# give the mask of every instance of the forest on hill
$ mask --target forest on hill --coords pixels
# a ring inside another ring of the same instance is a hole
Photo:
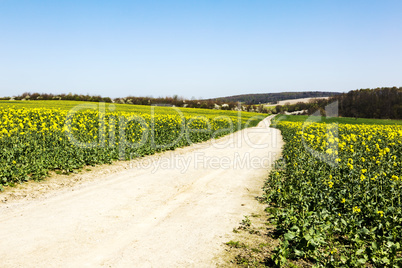
[[[402,87],[391,87],[393,88],[385,87],[384,88],[366,89],[353,90],[347,93],[341,94],[330,99],[339,101],[339,112],[340,116],[347,117],[374,118],[402,119]]]
[[[322,115],[325,115],[325,106],[335,101],[338,101],[338,110],[339,116],[345,117],[366,118],[391,119],[402,119],[402,87],[384,87],[382,88],[353,90],[346,93],[336,95],[326,99],[320,99],[312,100],[307,103],[298,103],[290,105],[277,105],[274,112],[279,113],[299,111],[305,111],[306,114],[311,114],[320,109]]]

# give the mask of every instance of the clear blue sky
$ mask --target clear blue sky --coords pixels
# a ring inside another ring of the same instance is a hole
[[[139,96],[171,96],[175,94],[188,98],[195,97],[215,97],[246,93],[257,93],[291,91],[348,91],[354,89],[387,86],[402,86],[402,1],[379,0],[287,1],[250,0],[178,1],[128,1],[0,0],[0,96],[16,95],[24,92],[75,93],[119,97],[130,95]]]

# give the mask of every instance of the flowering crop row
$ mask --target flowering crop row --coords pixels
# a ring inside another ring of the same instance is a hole
[[[57,103],[57,108],[49,105],[44,108],[38,106],[47,102],[31,102],[24,106],[20,103],[14,104],[4,104],[0,112],[0,185],[8,185],[33,179],[40,179],[47,175],[49,170],[54,170],[68,173],[87,165],[110,163],[115,160],[122,159],[127,160],[160,151],[169,150],[221,136],[245,127],[254,126],[263,118],[252,113],[238,113],[231,111],[212,111],[200,109],[179,109],[163,107],[142,107],[130,106],[130,110],[122,109],[119,105],[107,107],[97,104],[79,105],[74,108],[68,101],[64,107]]]
[[[352,267],[370,265],[377,267],[397,267],[401,266],[402,214],[401,200],[402,188],[402,126],[392,125],[359,125],[315,123],[311,124],[280,121],[275,126],[281,130],[285,143],[283,157],[278,163],[277,167],[270,175],[265,187],[266,197],[270,205],[268,209],[277,225],[277,230],[283,242],[276,250],[275,260],[278,264],[292,258],[310,259],[319,266],[332,267]]]

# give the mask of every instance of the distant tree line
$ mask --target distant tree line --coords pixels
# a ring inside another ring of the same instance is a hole
[[[339,92],[330,92],[314,91],[309,92],[290,92],[274,93],[252,94],[247,94],[231,96],[213,99],[212,100],[228,101],[233,102],[241,102],[247,105],[259,104],[268,103],[275,104],[279,101],[291,99],[308,98],[328,97],[340,94]]]
[[[335,101],[338,101],[338,115],[344,117],[368,118],[391,119],[402,119],[402,87],[396,88],[398,87],[384,87],[382,88],[353,90],[346,93],[336,95],[326,99],[316,99],[306,103],[298,103],[290,105],[277,105],[275,108],[275,112],[280,113],[307,110],[307,114],[311,114],[320,109],[322,115],[325,115],[325,106]]]
[[[17,96],[11,97],[5,97],[0,99],[5,100],[11,100],[9,99],[18,100],[63,100],[78,101],[99,102],[105,102],[109,103],[113,102],[111,98],[107,97],[95,96],[85,95],[71,94],[58,94],[58,95],[43,93],[30,93],[26,92],[22,94]]]
[[[162,105],[179,107],[211,109],[230,110],[235,110],[239,108],[239,103],[233,102],[225,102],[221,100],[187,100],[176,95],[172,97],[161,97],[157,98],[149,97],[135,97],[131,96],[124,98],[118,98],[112,99],[107,97],[72,94],[61,94],[57,95],[44,93],[29,93],[27,92],[17,96],[0,98],[0,100],[56,100],[82,101],[95,102],[118,103],[122,104],[145,105]],[[241,111],[263,112],[267,113],[267,110],[257,105],[247,105],[241,104],[240,107]]]
[[[389,119],[402,119],[402,87],[396,88],[398,87],[384,87],[382,88],[354,90],[347,93],[339,95],[330,99],[339,101],[339,114],[344,117],[376,118]]]
[[[206,100],[189,100],[179,97],[176,95],[172,97],[161,97],[157,98],[149,97],[135,97],[131,96],[123,98],[118,98],[114,99],[114,102],[124,104],[147,105],[166,105],[178,107],[196,108],[215,109],[230,110],[234,109],[238,104],[234,102],[229,102]]]

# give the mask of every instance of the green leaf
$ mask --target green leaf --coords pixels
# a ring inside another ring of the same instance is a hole
[[[364,253],[365,249],[363,248],[360,249],[356,251],[356,255],[362,255]]]
[[[341,254],[340,259],[342,263],[346,263],[347,262],[347,258],[343,255],[342,256]]]
[[[284,235],[285,240],[290,241],[294,239],[296,235],[295,234],[294,232],[289,232]]]
[[[305,254],[305,252],[301,250],[295,249],[294,251],[296,256],[303,257]]]
[[[361,264],[364,264],[368,261],[366,259],[362,258],[360,259],[358,259],[357,262]]]
[[[358,231],[362,234],[365,234],[366,235],[370,233],[368,229],[364,227],[365,228],[363,228]]]
[[[381,259],[384,264],[389,264],[390,262],[390,260],[386,257],[384,257]]]

